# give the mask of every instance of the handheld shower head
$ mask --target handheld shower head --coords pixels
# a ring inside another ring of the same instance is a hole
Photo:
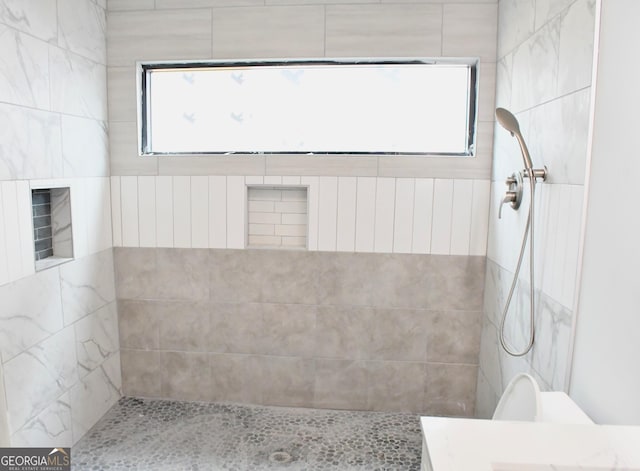
[[[529,152],[523,137],[521,133],[518,121],[514,115],[509,111],[503,108],[497,108],[495,112],[497,120],[501,126],[511,133],[517,140],[520,146],[526,170],[532,170],[533,166]]]

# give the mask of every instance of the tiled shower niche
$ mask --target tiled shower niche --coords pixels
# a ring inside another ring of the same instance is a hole
[[[308,219],[307,188],[300,186],[285,187],[281,186],[248,186],[247,191],[248,224],[247,229],[247,245],[251,248],[302,249],[307,248],[307,223]]]
[[[71,217],[70,190],[68,187],[32,189],[32,212],[34,235],[35,270],[41,270],[58,264],[73,258],[72,222]]]

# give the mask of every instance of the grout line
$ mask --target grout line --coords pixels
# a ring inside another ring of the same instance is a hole
[[[435,179],[431,179],[433,183],[432,185],[431,204],[431,215],[430,228],[431,232],[430,235],[428,251],[427,253],[430,254],[432,253],[433,237],[434,220],[435,198],[435,191],[436,183],[437,179],[433,178]]]
[[[136,196],[137,218],[137,222],[138,242],[137,246],[141,248],[141,242],[140,244],[141,239],[140,234],[140,180],[141,176],[137,176],[135,180],[136,184]]]
[[[415,253],[413,249],[414,245],[414,241],[415,213],[416,188],[417,179],[413,178],[413,188],[412,203],[411,201],[412,206],[411,221],[412,222],[411,227],[411,240],[409,249],[409,253]]]
[[[338,213],[340,205],[339,206],[340,190],[340,177],[335,177],[336,179],[336,203],[335,214],[336,222],[335,237],[335,241],[334,252],[338,252],[338,235],[339,233],[338,228],[338,224],[339,220]]]
[[[573,0],[573,1],[555,14],[555,15],[551,17],[537,29],[535,26],[537,22],[537,12],[534,12],[534,22],[533,29],[532,33],[520,42],[518,43],[509,50],[503,53],[503,55],[499,57],[497,55],[497,48],[496,51],[496,60],[499,61],[505,57],[513,53],[548,25],[562,15],[571,8],[580,0]],[[498,23],[498,30],[500,25]]]
[[[323,34],[324,32],[323,43],[323,56],[326,57],[327,39],[327,5],[322,5],[323,9],[324,27]]]
[[[366,249],[362,252],[369,253],[375,253],[375,247],[376,233],[375,229],[376,225],[377,201],[377,197],[378,177],[374,177],[375,179],[374,183],[375,183],[374,187],[373,202],[373,216],[372,235],[373,233],[372,242],[372,246],[370,251]]]
[[[472,242],[473,236],[473,226],[475,218],[474,217],[474,209],[476,185],[476,180],[472,180],[471,203],[471,210],[469,230],[469,240],[467,250],[467,255],[471,255]]]
[[[448,240],[449,244],[448,255],[451,255],[451,241],[453,233],[454,210],[455,198],[456,190],[455,192],[456,184],[455,186],[456,179],[453,179],[452,182],[451,205],[450,209],[449,236]]]
[[[394,186],[393,207],[392,205],[393,211],[393,218],[391,238],[391,246],[390,253],[395,253],[395,240],[396,218],[397,210],[396,212],[397,198],[398,178],[393,178]]]
[[[229,249],[228,234],[228,200],[229,202],[228,193],[228,176],[224,176],[225,191],[224,220],[224,227],[225,249]]]

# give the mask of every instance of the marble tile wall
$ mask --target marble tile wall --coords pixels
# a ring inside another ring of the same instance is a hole
[[[508,209],[500,221],[497,217],[498,205],[505,191],[504,178],[522,167],[517,142],[505,131],[496,125],[492,178],[483,327],[476,411],[479,417],[490,417],[506,385],[517,372],[528,372],[537,378],[542,388],[548,390],[564,390],[567,368],[577,272],[589,128],[593,45],[595,26],[595,0],[500,0],[496,105],[510,109],[518,118],[535,166],[547,165],[550,179],[538,187],[536,198],[536,343],[530,354],[518,359],[510,357],[500,349],[498,341],[500,318],[517,260],[520,242],[526,219],[526,211],[514,212]],[[525,346],[528,337],[529,285],[528,261],[524,262],[517,294],[506,325],[507,337],[515,347]],[[525,195],[523,209],[527,209],[529,196]]]
[[[0,190],[0,328],[1,372],[0,405],[0,443],[14,446],[72,446],[120,396],[119,350],[113,267],[108,152],[106,37],[106,2],[89,0],[42,1],[0,0]],[[74,262],[35,273],[33,230],[29,207],[32,188],[70,187]]]
[[[111,166],[112,175],[194,175],[357,176],[489,179],[493,137],[493,117],[496,64],[497,0],[432,0],[427,1],[363,0],[355,2],[346,0],[228,1],[132,1],[110,0],[108,4],[107,48]],[[342,57],[364,57],[479,57],[479,113],[476,156],[472,158],[391,156],[300,156],[294,155],[248,156],[156,156],[139,157],[137,151],[135,62],[141,60]]]
[[[95,254],[49,269],[0,287],[3,308],[0,312],[0,340],[11,446],[72,446],[121,395],[118,325],[114,279],[113,251],[109,248]]]
[[[473,416],[481,326],[485,257],[387,254],[357,254],[297,251],[134,248],[116,248],[115,261],[124,395],[342,409],[403,410],[439,415]]]

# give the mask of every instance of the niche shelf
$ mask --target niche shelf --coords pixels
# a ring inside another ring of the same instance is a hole
[[[34,246],[35,270],[39,271],[65,262],[73,259],[72,220],[71,216],[70,189],[66,187],[59,187],[55,188],[41,188],[32,190],[32,212],[34,236]]]
[[[247,230],[246,235],[248,248],[291,249],[303,250],[307,248],[308,217],[307,186],[290,186],[256,185],[247,187]]]

